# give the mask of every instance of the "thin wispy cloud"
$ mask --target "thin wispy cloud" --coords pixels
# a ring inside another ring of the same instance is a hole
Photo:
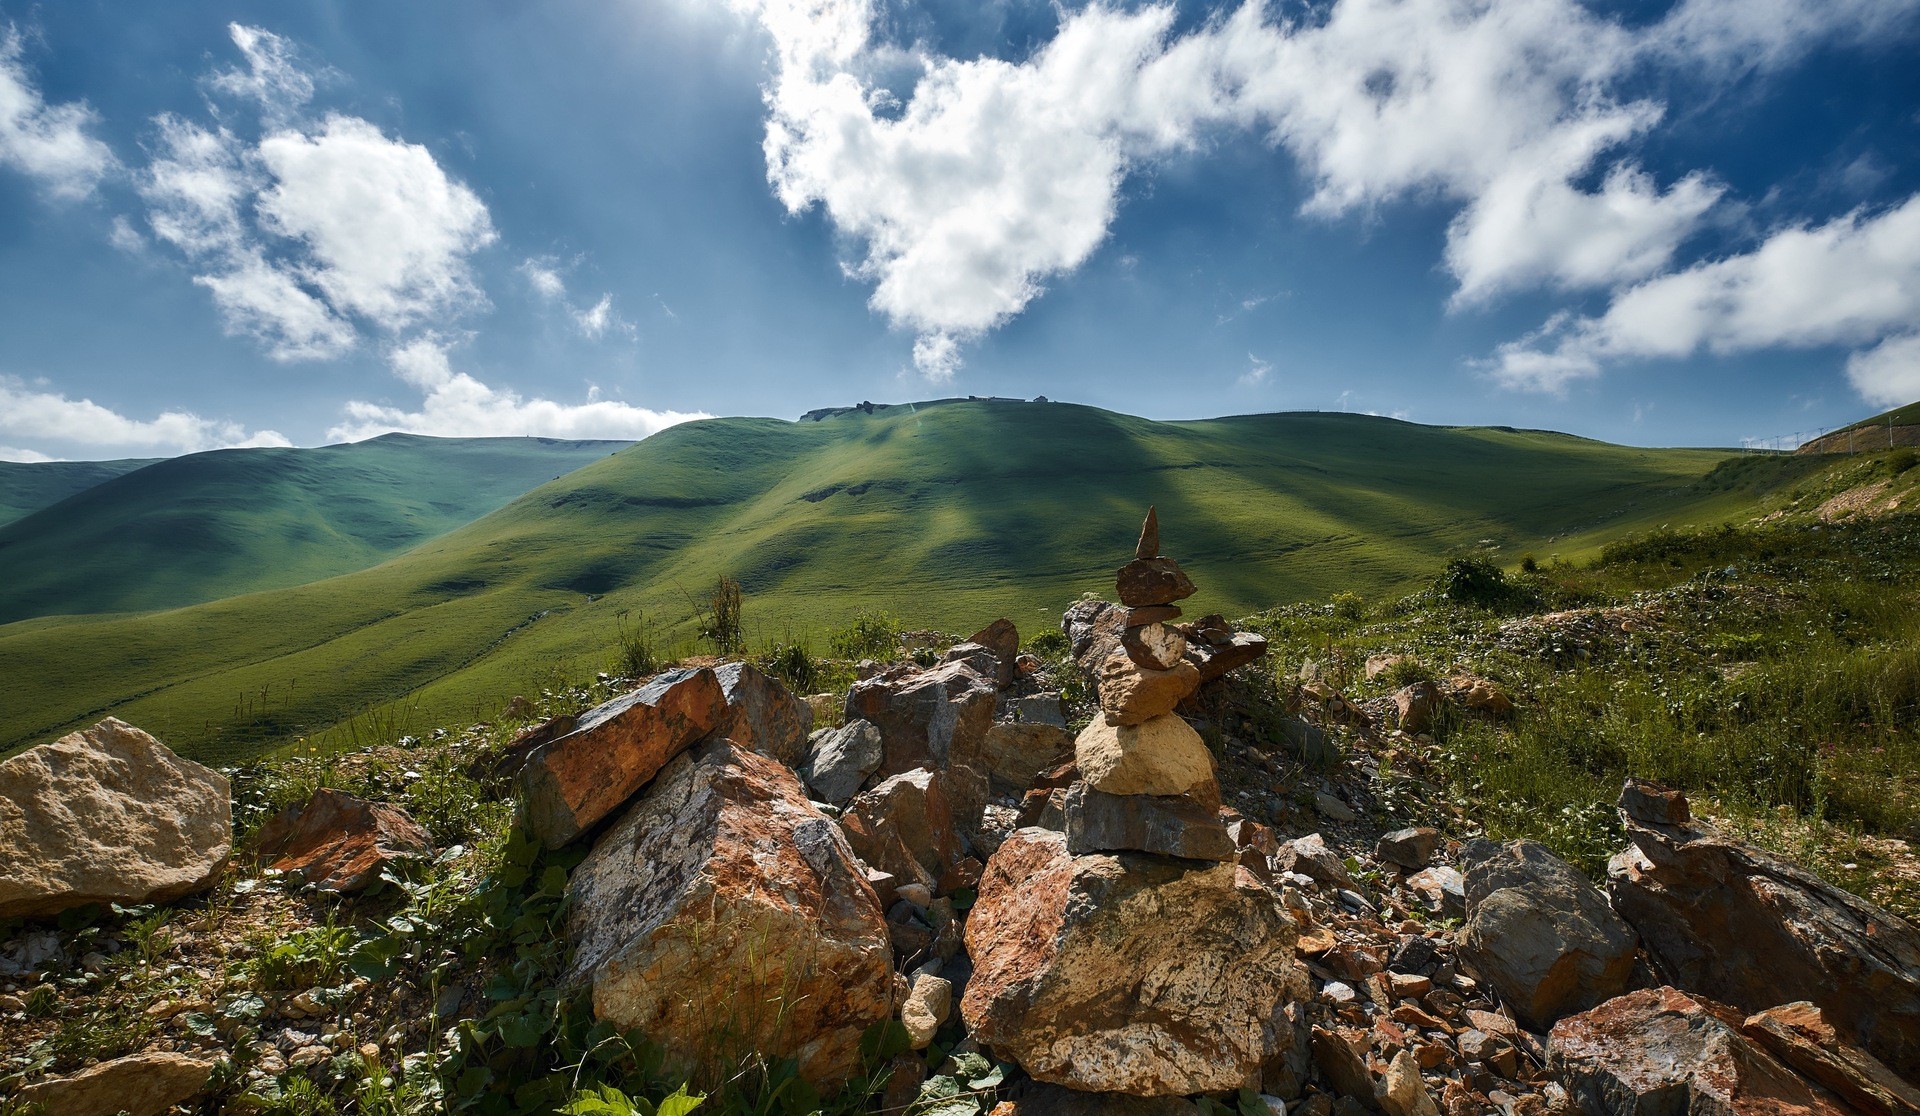
[[[99,118],[85,102],[47,103],[25,61],[23,37],[17,28],[9,25],[0,34],[0,167],[10,167],[32,178],[48,196],[72,201],[92,194],[98,183],[116,167],[116,161],[107,145],[93,134]]]

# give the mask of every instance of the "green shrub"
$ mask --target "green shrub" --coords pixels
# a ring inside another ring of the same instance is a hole
[[[1888,454],[1882,463],[1889,476],[1898,476],[1910,470],[1920,463],[1920,454],[1910,447],[1901,447]]]
[[[1475,556],[1461,556],[1450,560],[1434,587],[1443,598],[1454,603],[1490,607],[1504,602],[1511,594],[1511,589],[1502,570],[1488,559]]]
[[[900,620],[884,612],[862,608],[847,625],[831,633],[828,638],[829,651],[834,657],[847,660],[873,659],[890,660],[897,654],[901,629]]]

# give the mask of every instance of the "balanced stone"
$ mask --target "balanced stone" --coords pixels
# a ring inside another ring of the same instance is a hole
[[[1112,726],[1097,718],[1076,738],[1076,764],[1084,780],[1098,790],[1120,795],[1180,795],[1214,781],[1213,759],[1201,737],[1178,716],[1165,715],[1135,726]]]
[[[1122,646],[1133,663],[1145,670],[1156,671],[1170,670],[1183,661],[1187,650],[1187,641],[1179,632],[1163,623],[1150,623],[1126,628],[1122,638]]]
[[[1117,725],[1138,724],[1169,713],[1201,684],[1199,668],[1184,660],[1175,663],[1170,670],[1144,669],[1126,653],[1115,653],[1103,664],[1098,683],[1099,702],[1107,722]]]
[[[1166,605],[1192,596],[1197,588],[1172,558],[1156,557],[1145,559],[1137,558],[1117,571],[1117,588],[1122,603],[1131,607]]]
[[[1225,861],[1233,859],[1238,849],[1219,816],[1218,784],[1209,782],[1187,794],[1167,796],[1111,794],[1078,782],[1066,793],[1064,815],[1068,851],[1074,855],[1113,851],[1134,851],[1196,860]]]
[[[1150,559],[1158,556],[1160,541],[1156,507],[1150,505],[1144,521],[1136,548],[1136,557],[1140,559]]]

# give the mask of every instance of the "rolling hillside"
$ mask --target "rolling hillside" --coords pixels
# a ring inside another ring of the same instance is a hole
[[[364,442],[311,449],[262,448],[213,451],[167,460],[98,483],[0,529],[0,624],[32,617],[172,608],[254,591],[292,586],[364,568],[501,507],[524,492],[623,447],[629,443],[522,438],[450,439],[390,435]]]
[[[0,462],[0,527],[8,524],[101,483],[155,463],[156,459],[124,459],[108,461]]]
[[[488,713],[511,694],[609,665],[617,626],[643,615],[684,637],[695,598],[724,572],[744,583],[749,640],[822,637],[861,607],[882,607],[912,623],[962,629],[1007,614],[1027,633],[1056,624],[1060,609],[1084,592],[1110,590],[1108,570],[1128,554],[1144,506],[1158,503],[1166,542],[1203,588],[1190,610],[1238,613],[1349,588],[1370,595],[1402,592],[1432,577],[1446,554],[1491,545],[1505,558],[1585,554],[1615,535],[1664,523],[1715,523],[1744,513],[1768,479],[1767,459],[1747,459],[1737,476],[1711,475],[1723,451],[1632,449],[1546,432],[1424,426],[1378,418],[1313,412],[1165,424],[1075,405],[955,403],[795,423],[766,419],[715,419],[678,426],[530,492],[498,511],[370,569],[305,585],[149,615],[42,618],[0,627],[0,670],[17,688],[0,710],[0,749],[17,747],[113,711],[201,758],[234,759],[376,708],[386,724]]]

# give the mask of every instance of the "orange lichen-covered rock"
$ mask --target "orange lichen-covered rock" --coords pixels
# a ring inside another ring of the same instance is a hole
[[[282,811],[262,826],[258,839],[259,856],[271,869],[296,874],[323,890],[344,893],[357,892],[373,884],[387,865],[432,855],[429,834],[405,811],[387,804],[371,802],[336,790],[324,788],[316,790],[305,805]]]
[[[573,730],[541,746],[528,759],[520,775],[529,829],[550,848],[562,847],[620,808],[674,757],[713,730],[730,714],[721,682],[711,668],[664,673],[637,690],[583,714]]]
[[[1232,863],[1205,865],[1139,854],[1071,856],[1061,833],[1023,828],[1007,839],[991,858],[966,926],[966,943],[975,967],[960,1008],[974,1039],[1018,1063],[1035,1079],[1087,1091],[1170,1097],[1259,1086],[1296,1045],[1289,1005],[1308,996],[1304,972],[1293,957],[1297,927],[1270,890]]]
[[[596,1015],[661,1043],[682,1067],[740,1058],[796,1059],[802,1077],[830,1087],[858,1070],[861,1032],[893,1014],[892,952],[880,903],[838,827],[810,804],[794,772],[780,764],[722,739],[707,742],[669,762],[651,786],[598,840],[569,883],[569,935],[575,950],[571,978],[590,984]]]

